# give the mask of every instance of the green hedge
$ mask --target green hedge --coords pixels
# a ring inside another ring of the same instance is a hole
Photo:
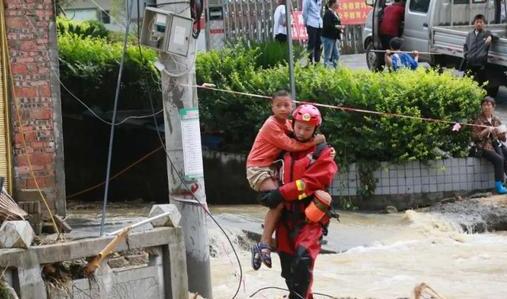
[[[374,73],[367,71],[352,71],[346,68],[335,70],[318,66],[305,68],[297,66],[295,71],[298,99],[372,110],[441,119],[451,121],[470,121],[477,115],[484,92],[469,78],[457,79],[450,73],[440,74],[432,70],[402,71],[395,73]],[[451,131],[452,125],[430,123],[416,120],[404,119],[347,112],[321,108],[325,120],[322,130],[327,136],[329,143],[334,145],[338,153],[337,158],[343,163],[366,160],[399,162],[413,160],[426,160],[440,158],[438,151],[433,150],[438,148],[456,157],[466,156],[470,139],[470,132],[466,128],[457,133]],[[209,52],[200,55],[197,60],[197,83],[207,82],[216,84],[218,88],[268,95],[281,88],[287,88],[289,83],[287,66],[281,65],[266,70],[255,66],[255,56],[247,50],[227,49],[220,52]],[[250,148],[257,131],[270,112],[268,101],[211,91],[199,90],[201,121],[209,131],[223,130],[228,150],[247,152]]]
[[[373,73],[366,71],[352,71],[345,68],[334,70],[321,67],[301,67],[297,62],[296,79],[298,98],[321,103],[346,106],[456,121],[470,121],[477,113],[483,92],[470,78],[458,79],[447,73],[440,74],[433,71],[404,71],[396,73]],[[439,148],[455,156],[465,156],[470,139],[468,130],[452,133],[449,125],[321,109],[326,119],[322,130],[337,150],[339,161],[346,162],[365,160],[390,161],[425,160],[438,158],[438,153],[434,149]],[[103,37],[78,33],[79,32],[99,32],[73,28],[59,31],[60,74],[63,82],[71,91],[90,105],[109,111],[112,106],[122,48],[122,44]],[[226,89],[269,95],[279,89],[288,87],[288,73],[283,45],[277,43],[257,44],[248,47],[241,43],[231,48],[199,54],[196,61],[197,83],[209,82]],[[228,151],[248,152],[258,129],[270,112],[268,101],[223,93],[199,90],[201,121],[207,131],[223,131]],[[142,58],[137,46],[130,45],[126,58],[120,104],[121,109],[149,108],[149,103],[146,99],[146,90],[152,91],[156,102],[160,104],[159,72],[152,66],[157,56],[154,51],[144,48]],[[62,91],[65,112],[83,111],[82,107]],[[297,58],[303,55],[303,51],[296,49]]]
[[[89,105],[105,111],[112,109],[119,68],[124,43],[111,41],[107,35],[94,33],[101,32],[100,28],[88,22],[77,23],[59,19],[58,24],[58,42],[60,66],[60,76],[63,83],[78,97]],[[120,93],[120,109],[135,109],[144,108],[149,109],[149,102],[145,101],[147,89],[151,91],[156,102],[160,102],[161,95],[160,91],[159,73],[155,68],[153,64],[156,58],[156,52],[150,49],[141,47],[142,55],[140,54],[139,47],[135,44],[129,46],[125,60]],[[77,112],[85,110],[62,88],[63,103],[65,112]]]

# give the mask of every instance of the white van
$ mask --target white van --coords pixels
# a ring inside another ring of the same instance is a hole
[[[439,65],[445,67],[459,67],[463,57],[463,46],[465,42],[466,35],[474,29],[471,23],[475,15],[482,14],[486,17],[488,30],[499,39],[495,39],[489,52],[488,61],[488,78],[492,86],[507,85],[507,38],[506,9],[505,0],[407,0],[405,4],[405,14],[402,26],[403,50],[409,51],[416,50],[420,52],[428,52],[432,54],[420,55],[420,60],[425,61],[433,65]],[[368,67],[372,70],[381,69],[384,63],[383,53],[371,51],[377,49],[382,49],[378,31],[379,21],[383,14],[384,8],[392,4],[392,0],[366,0],[367,4],[373,7],[367,18],[363,33],[363,43],[366,53]]]

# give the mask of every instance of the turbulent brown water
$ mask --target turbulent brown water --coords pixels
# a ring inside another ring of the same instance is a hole
[[[495,233],[469,234],[463,232],[463,223],[454,219],[450,219],[441,214],[407,211],[399,214],[376,214],[342,213],[342,223],[332,223],[327,245],[342,253],[320,255],[316,263],[314,291],[338,297],[367,298],[412,298],[414,287],[423,281],[445,298],[507,298],[507,233]],[[237,263],[226,240],[216,227],[210,224],[210,240],[216,254],[212,259],[213,292],[215,298],[231,298],[237,286],[239,273]],[[285,288],[284,282],[280,275],[279,260],[274,253],[274,269],[261,268],[258,272],[250,268],[249,254],[244,247],[239,251],[243,268],[243,281],[238,298],[247,298],[259,288],[273,286]],[[217,207],[212,209],[232,237],[245,235],[236,223],[252,222],[254,226],[258,224],[264,212],[261,207],[247,206],[229,208]],[[258,293],[252,298],[280,298],[286,292],[269,289]],[[321,295],[315,298],[326,298]]]
[[[414,287],[424,281],[444,298],[502,299],[507,298],[507,232],[473,234],[465,233],[478,224],[492,222],[484,220],[482,215],[497,215],[483,212],[477,213],[479,209],[486,209],[482,200],[482,207],[471,201],[426,212],[409,211],[393,214],[376,214],[341,212],[341,223],[333,222],[330,227],[326,248],[341,253],[320,255],[316,261],[314,291],[340,298],[413,298]],[[278,255],[273,254],[274,269],[261,268],[258,272],[250,268],[250,256],[247,247],[250,243],[243,230],[259,231],[265,209],[259,206],[211,206],[212,212],[231,238],[239,254],[243,271],[243,279],[238,298],[247,298],[260,288],[272,286],[285,288],[284,280],[280,276]],[[227,299],[232,297],[238,285],[239,269],[231,248],[223,234],[211,221],[208,226],[210,238],[213,293],[215,299]],[[118,229],[133,221],[141,219],[148,214],[151,205],[142,205],[135,207],[131,206],[110,208],[107,231]],[[99,218],[98,208],[88,209],[75,208],[68,213],[72,227],[80,225],[83,236],[98,233]],[[267,288],[251,298],[281,298],[286,292]],[[500,211],[488,205],[487,210]],[[500,199],[490,198],[494,202]]]

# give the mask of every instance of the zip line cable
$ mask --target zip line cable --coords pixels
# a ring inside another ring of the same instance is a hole
[[[453,121],[449,121],[440,119],[425,117],[421,117],[402,114],[400,113],[386,112],[364,109],[348,107],[341,105],[335,105],[323,104],[310,101],[302,100],[296,100],[293,102],[301,104],[311,104],[315,106],[336,110],[340,110],[344,112],[356,112],[366,114],[370,114],[391,117],[402,118],[437,123],[441,123],[450,125],[454,125],[459,124],[460,126],[479,127],[483,127],[485,128],[490,126],[469,123],[465,123]],[[198,85],[180,84],[181,85],[203,89],[246,96],[254,98],[271,99],[271,97],[269,96],[260,95],[246,92],[241,92],[224,89],[216,88],[214,84],[208,83],[203,83],[202,85]]]
[[[128,45],[128,37],[131,20],[132,5],[129,6],[129,0],[126,1],[127,15],[127,20],[125,34],[124,39],[123,50],[119,69],[114,101],[113,108],[112,123],[114,124],[116,120],[117,108],[122,77],[123,68],[127,49]],[[110,177],[113,143],[114,140],[115,126],[111,125],[110,135],[106,173],[105,186],[103,204],[101,221],[100,232],[100,236],[104,236],[104,229],[108,196]]]

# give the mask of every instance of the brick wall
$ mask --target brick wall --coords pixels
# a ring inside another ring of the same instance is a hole
[[[36,188],[35,182],[30,173],[27,155],[30,159],[38,184],[47,196],[51,207],[61,215],[65,215],[65,199],[61,107],[58,80],[58,68],[55,19],[52,0],[5,0],[6,4],[5,14],[6,20],[11,68],[13,74],[14,92],[14,99],[11,103],[11,112],[14,159],[14,183],[17,199],[21,199]],[[21,130],[17,117],[16,109],[18,109],[21,117]],[[23,143],[22,131],[26,139],[26,148]]]

